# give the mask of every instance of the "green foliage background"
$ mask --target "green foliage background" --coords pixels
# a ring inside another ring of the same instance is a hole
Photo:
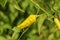
[[[0,0],[0,40],[60,40],[60,29],[59,31],[55,23],[54,22],[53,18],[56,17],[60,20],[60,0]],[[33,24],[29,27],[21,30],[15,27],[24,21],[30,14],[35,14],[40,16],[37,18],[37,22]]]

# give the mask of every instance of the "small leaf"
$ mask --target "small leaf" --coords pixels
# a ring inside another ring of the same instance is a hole
[[[14,27],[13,30],[14,32],[12,36],[12,40],[17,40],[19,36],[20,29],[18,27]]]
[[[11,0],[10,4],[16,9],[22,12],[24,12],[24,10],[22,10],[19,6],[17,1],[15,0]]]
[[[39,37],[35,35],[32,35],[32,33],[29,37],[29,38],[26,39],[28,40],[39,40]]]
[[[53,40],[54,36],[54,34],[50,34],[48,38],[48,40]]]
[[[9,22],[9,20],[7,16],[1,11],[0,12],[0,16],[1,20],[6,21],[4,22]]]
[[[44,25],[45,25],[51,28],[55,26],[55,23],[54,22],[49,20],[45,20]]]
[[[11,22],[13,22],[18,15],[18,12],[13,12],[15,13],[10,13],[10,15],[9,15],[11,19]]]
[[[54,3],[53,9],[57,11],[60,9],[60,0],[55,0],[55,5]]]
[[[8,40],[2,36],[0,36],[0,40]]]
[[[45,14],[41,14],[38,18],[37,20],[38,22],[38,31],[40,35],[40,30],[43,24],[45,19],[46,19],[47,15],[44,13]]]
[[[26,9],[29,4],[29,0],[25,0],[21,3],[23,4],[21,5],[24,10]]]
[[[7,0],[0,0],[0,5],[2,5],[2,7],[6,7],[5,6],[7,2]]]

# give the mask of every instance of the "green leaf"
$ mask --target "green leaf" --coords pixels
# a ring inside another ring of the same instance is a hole
[[[18,15],[18,14],[17,10],[16,12],[10,13],[10,16],[9,14],[12,24],[13,22]]]
[[[28,7],[26,9],[28,13],[29,14],[37,14],[39,9],[40,8],[36,7],[30,0],[30,3]]]
[[[60,9],[60,0],[55,0],[55,5],[54,3],[53,9],[57,11]]]
[[[0,0],[0,5],[2,5],[2,7],[6,7],[5,6],[7,2],[7,0]]]
[[[15,0],[11,0],[10,5],[11,3],[11,7],[12,6],[16,9],[22,12],[24,12],[24,10],[22,10],[18,4],[19,3]]]
[[[11,25],[7,24],[5,24],[1,26],[3,29],[11,29]]]
[[[4,22],[9,22],[9,20],[7,16],[1,11],[0,12],[0,16],[1,20],[6,21]]]
[[[24,10],[28,7],[29,3],[29,0],[25,0],[21,3],[23,4],[21,5]]]
[[[38,24],[38,31],[40,35],[40,30],[43,24],[45,19],[46,19],[47,15],[44,13],[45,14],[41,14],[38,18],[37,20],[38,22],[37,26]]]
[[[35,35],[32,35],[32,34],[26,39],[29,40],[39,40],[39,37]]]
[[[12,40],[17,40],[19,36],[20,29],[17,27],[15,27],[12,29],[14,32],[12,36]]]
[[[52,21],[48,20],[45,20],[44,24],[49,27],[51,28],[55,26],[55,22],[54,24],[53,19]]]
[[[1,36],[0,35],[0,40],[7,40],[5,37]]]
[[[54,36],[54,34],[50,34],[48,38],[48,40],[53,40]]]
[[[4,25],[0,25],[0,35],[5,33],[4,32],[4,31],[8,29],[11,29],[11,26],[8,24],[2,24]],[[6,31],[6,32],[7,32],[8,31]]]
[[[15,9],[12,4],[9,4],[9,9],[11,12],[15,12]]]
[[[7,35],[6,34],[6,39],[9,40],[11,40],[11,36]]]
[[[55,33],[56,36],[55,37],[59,39],[60,39],[60,30],[56,31],[56,35]]]
[[[31,3],[30,4],[26,9],[29,15],[30,14],[36,14],[37,12],[37,10],[35,6]]]

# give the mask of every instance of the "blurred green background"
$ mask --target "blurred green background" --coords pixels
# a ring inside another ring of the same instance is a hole
[[[55,17],[59,19],[60,21],[60,0],[0,0],[0,40],[60,40],[60,30],[56,27],[58,26],[54,23],[54,19],[53,18]],[[26,28],[21,30],[17,28],[14,27],[18,27],[16,26],[20,24],[31,14],[40,15],[37,19],[37,21],[29,27]]]

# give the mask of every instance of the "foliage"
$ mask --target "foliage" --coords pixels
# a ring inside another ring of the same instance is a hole
[[[57,18],[59,21],[59,27],[60,25],[60,0],[0,0],[0,40],[60,40],[60,28],[59,30],[60,26],[58,29],[58,26],[57,28],[58,22],[56,26],[56,23],[55,25],[54,18]],[[34,23],[28,27],[23,29],[20,29],[16,27],[21,24],[29,15],[31,15],[32,14],[37,15],[38,16],[35,23]]]

